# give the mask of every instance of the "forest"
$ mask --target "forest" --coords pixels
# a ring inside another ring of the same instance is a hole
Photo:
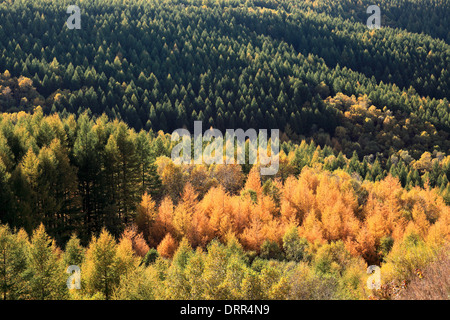
[[[86,0],[78,3],[82,17],[80,30],[68,30],[66,8],[74,3],[64,0],[0,0],[0,300],[104,300],[289,299],[299,300],[358,299],[448,299],[450,294],[450,30],[450,2],[446,0],[380,0],[382,29],[366,28],[368,1],[210,0]],[[175,144],[170,133],[179,128],[192,129],[195,120],[203,121],[203,128],[280,129],[279,171],[271,177],[259,174],[260,164],[175,164],[170,157]],[[367,266],[380,266],[381,288],[369,289]],[[81,268],[80,289],[67,288],[68,266]]]

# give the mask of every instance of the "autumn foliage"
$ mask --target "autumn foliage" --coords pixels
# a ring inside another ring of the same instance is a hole
[[[281,196],[278,206],[273,196],[263,192],[259,175],[256,170],[252,170],[244,187],[239,194],[233,195],[225,191],[223,187],[211,187],[201,200],[190,183],[187,182],[176,206],[166,198],[159,207],[153,223],[149,243],[161,242],[164,233],[172,235],[176,239],[187,238],[193,247],[200,246],[204,248],[214,238],[224,241],[228,234],[234,234],[246,250],[259,251],[264,241],[269,240],[281,245],[283,237],[289,227],[295,225],[300,236],[306,239],[309,243],[322,244],[340,240],[344,242],[347,249],[355,256],[361,256],[370,264],[380,263],[387,252],[382,252],[383,239],[389,238],[395,243],[401,242],[405,232],[415,231],[431,245],[439,246],[450,238],[449,217],[449,208],[435,190],[429,189],[414,188],[408,191],[402,188],[398,180],[390,176],[374,183],[367,181],[360,182],[343,171],[329,172],[305,168],[298,177],[291,176],[282,184],[279,192]],[[144,194],[143,201],[148,198]]]

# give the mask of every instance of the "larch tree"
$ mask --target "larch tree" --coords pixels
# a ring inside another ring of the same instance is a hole
[[[184,237],[185,236],[192,240],[192,232],[194,227],[193,222],[193,218],[196,207],[198,202],[197,199],[198,195],[190,183],[187,183],[184,188],[181,198],[181,201],[176,208],[174,212],[173,221],[173,225],[179,236]]]
[[[161,196],[162,183],[160,178],[157,172],[157,168],[154,162],[155,158],[154,151],[150,143],[149,133],[142,131],[137,135],[136,142],[136,149],[138,161],[139,171],[140,190],[141,194],[149,193],[153,198],[157,199]]]
[[[24,276],[24,272],[26,268],[26,253],[28,246],[27,235],[23,230],[16,234],[11,231],[8,226],[0,225],[0,299],[9,300],[23,299],[26,287]]]
[[[292,225],[287,228],[285,233],[283,237],[283,249],[287,259],[289,260],[296,261],[306,260],[308,255],[307,251],[308,247],[308,243],[306,239],[300,237],[298,232],[298,228],[296,225]]]
[[[184,272],[186,276],[190,290],[190,299],[204,299],[204,293],[205,287],[203,281],[204,259],[204,254],[201,248],[198,247],[196,251],[192,254],[185,268]]]
[[[82,286],[85,286],[84,290],[90,295],[93,296],[100,294],[103,299],[109,300],[111,297],[114,290],[119,283],[120,275],[117,254],[117,244],[113,237],[104,229],[103,229],[99,237],[93,237],[87,249],[84,263],[81,268],[82,270]]]
[[[21,222],[27,232],[31,233],[39,224],[43,217],[39,208],[38,184],[39,172],[38,166],[39,164],[38,158],[31,148],[30,148],[23,158],[20,164],[16,169],[13,175],[13,179],[15,180],[16,187],[19,188],[18,193],[18,201],[17,205]]]
[[[177,242],[170,233],[167,233],[166,235],[157,248],[159,255],[165,258],[172,258],[172,257],[176,250],[178,246]]]
[[[157,212],[155,200],[154,202],[151,196],[146,191],[142,197],[141,202],[137,208],[136,221],[137,226],[139,232],[142,232],[145,238],[148,239],[150,235],[151,228],[154,223],[156,219]]]
[[[103,195],[104,193],[102,186],[104,175],[102,171],[102,166],[101,155],[97,150],[102,150],[100,138],[92,129],[93,125],[87,113],[83,113],[78,119],[77,124],[77,134],[74,142],[73,151],[74,162],[77,168],[78,186],[78,190],[82,200],[81,206],[83,214],[83,228],[80,237],[84,244],[88,242],[92,233],[100,231],[101,219],[106,200]]]
[[[254,165],[250,171],[247,178],[244,189],[247,190],[252,190],[256,193],[258,197],[262,194],[262,190],[260,174],[259,170],[259,166],[255,165]]]
[[[158,211],[154,225],[149,239],[147,239],[149,243],[155,246],[160,243],[167,233],[171,232],[175,232],[173,225],[174,205],[172,200],[170,197],[166,196],[161,202],[158,208]]]
[[[76,265],[80,266],[83,262],[85,253],[85,249],[81,246],[80,239],[74,234],[73,233],[71,237],[69,240],[66,244],[63,258],[64,264],[67,267],[71,265]]]
[[[227,252],[222,244],[215,240],[213,240],[208,246],[206,256],[204,260],[204,266],[203,279],[205,287],[205,299],[222,299],[226,297],[226,287],[223,286],[223,283],[226,277],[226,266],[228,262]]]

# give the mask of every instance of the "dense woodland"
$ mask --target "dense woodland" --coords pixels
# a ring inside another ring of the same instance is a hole
[[[365,157],[361,162],[355,151],[351,159],[327,146],[323,148],[305,140],[299,145],[288,142],[281,143],[280,169],[275,176],[261,177],[258,165],[175,165],[168,156],[174,144],[168,134],[143,131],[137,133],[121,121],[109,121],[105,115],[95,120],[84,114],[61,119],[58,115],[44,116],[40,109],[31,114],[23,112],[1,115],[0,181],[1,221],[5,223],[0,234],[2,291],[5,299],[113,299],[227,299],[323,299],[394,298],[400,295],[406,282],[414,279],[416,270],[424,270],[433,261],[439,265],[447,261],[444,253],[450,234],[450,185],[448,181],[450,156],[426,152],[416,161],[405,151],[392,155],[385,166],[376,158]],[[72,264],[81,265],[83,290],[75,293],[63,288],[64,268]],[[373,264],[382,266],[384,286],[382,291],[365,290],[366,267]],[[96,278],[106,268],[111,277],[102,282]],[[36,263],[53,268],[34,270]],[[39,277],[44,277],[43,282],[33,283]]]
[[[437,274],[449,275],[450,205],[450,65],[449,0],[380,0],[383,29],[369,30],[365,25],[369,1],[304,1],[270,0],[253,1],[179,0],[167,1],[121,0],[81,1],[82,29],[70,31],[65,25],[68,0],[0,1],[0,298],[5,299],[416,299],[429,298],[448,299],[450,276],[438,278]],[[177,128],[193,129],[194,120],[203,120],[203,128],[280,129],[280,169],[275,176],[260,176],[259,165],[176,165],[170,158],[174,145],[170,133]],[[68,265],[81,267],[81,290],[69,290],[66,285]],[[381,290],[367,289],[368,265],[381,265]]]

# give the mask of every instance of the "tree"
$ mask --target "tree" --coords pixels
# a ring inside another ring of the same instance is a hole
[[[146,254],[142,260],[141,264],[145,265],[147,267],[151,264],[156,261],[156,260],[159,256],[158,252],[155,248],[151,248]]]
[[[158,168],[158,173],[161,178],[163,187],[166,194],[170,196],[174,202],[177,202],[182,192],[184,187],[185,177],[182,170],[181,166],[176,166],[171,160],[165,157],[159,157],[156,161]]]
[[[175,252],[178,246],[178,244],[175,239],[174,239],[170,233],[167,233],[166,235],[159,245],[158,244],[157,250],[159,255],[165,258],[171,258]]]
[[[3,222],[12,221],[14,219],[11,215],[13,200],[13,194],[9,184],[9,181],[11,177],[11,174],[7,172],[6,167],[0,157],[0,221],[5,221]]]
[[[104,174],[102,170],[101,154],[97,151],[104,149],[101,145],[100,136],[94,132],[92,123],[87,113],[83,113],[78,119],[77,124],[77,132],[74,143],[73,150],[73,154],[74,162],[78,169],[77,175],[79,184],[78,189],[82,200],[83,222],[83,227],[80,233],[81,240],[86,245],[92,233],[100,232],[101,220],[106,200],[104,196]],[[97,126],[100,133],[103,128],[101,122]]]
[[[142,196],[142,200],[137,209],[136,222],[139,232],[142,232],[145,238],[148,239],[150,235],[150,229],[156,219],[156,203],[152,199],[151,194],[150,196],[147,192]]]
[[[126,228],[122,236],[122,238],[126,238],[130,240],[132,244],[132,248],[135,255],[139,257],[145,257],[148,252],[150,249],[142,233],[138,233],[137,228],[134,226]]]
[[[244,189],[247,190],[253,190],[258,196],[259,197],[262,193],[261,181],[260,176],[259,167],[255,165],[256,166],[253,166],[248,175],[246,183]]]
[[[158,245],[166,235],[169,231],[170,233],[175,232],[173,225],[174,206],[172,201],[170,197],[165,197],[161,202],[158,208],[158,213],[154,224],[149,239],[147,239],[152,246]]]
[[[138,265],[138,260],[134,253],[132,240],[128,237],[124,236],[120,239],[117,249],[116,256],[117,273],[121,277],[123,277],[135,270]]]
[[[148,134],[141,130],[138,135],[136,141],[136,148],[138,156],[138,160],[140,169],[141,194],[148,192],[153,198],[158,199],[161,194],[162,184],[161,180],[157,172],[157,167],[154,163],[154,156],[153,151],[151,147],[149,139]]]
[[[154,269],[149,268],[139,267],[126,274],[121,277],[119,287],[113,292],[113,299],[118,300],[153,300],[157,297],[155,287],[158,279]]]
[[[223,164],[215,165],[213,175],[218,180],[219,184],[223,186],[228,193],[233,194],[237,194],[242,187],[242,182],[244,178],[242,171],[241,166],[236,164],[231,164],[227,165]]]
[[[244,275],[241,285],[242,295],[244,299],[253,300],[259,300],[264,299],[264,295],[265,293],[262,287],[262,283],[259,278],[259,276],[257,272],[251,269],[247,270],[249,271]]]
[[[199,247],[190,257],[188,262],[184,270],[184,273],[186,277],[188,282],[188,286],[190,290],[189,294],[189,298],[198,300],[199,299],[204,299],[205,284],[203,279],[204,263],[204,253]]]
[[[194,214],[197,203],[197,198],[198,196],[191,184],[187,183],[184,188],[183,195],[182,193],[181,201],[174,211],[173,220],[173,225],[178,234],[182,237],[187,237],[190,239],[192,239],[193,234],[192,234],[194,226],[193,221]]]
[[[139,179],[139,172],[138,159],[136,151],[136,134],[130,131],[124,123],[119,123],[110,137],[105,148],[106,155],[111,162],[109,167],[112,172],[111,183],[113,188],[111,197],[115,200],[115,204],[117,208],[118,217],[126,224],[131,222],[134,214],[139,193],[138,183]]]
[[[306,239],[299,237],[297,226],[293,225],[289,228],[288,228],[283,237],[283,249],[288,260],[299,261],[307,259],[308,257],[307,251],[308,247],[308,243]]]
[[[273,259],[282,260],[284,259],[284,255],[279,246],[276,242],[268,240],[265,240],[261,246],[260,251],[260,256],[264,259]]]
[[[314,259],[314,266],[317,272],[324,274],[342,275],[345,270],[350,263],[351,259],[350,253],[346,249],[343,241],[336,241],[329,244],[325,244],[319,248]]]
[[[226,295],[226,288],[221,284],[225,281],[226,273],[223,271],[226,270],[227,260],[227,255],[224,246],[217,241],[213,239],[208,246],[207,253],[204,262],[204,266],[203,279],[205,287],[205,299],[223,299]]]
[[[81,246],[80,241],[74,233],[66,244],[65,249],[63,260],[66,267],[71,265],[75,265],[79,266],[83,263],[85,252],[84,248]]]
[[[16,180],[18,190],[16,191],[19,196],[19,200],[18,207],[19,211],[22,211],[19,218],[26,231],[30,233],[38,226],[40,221],[42,221],[42,213],[37,207],[39,202],[38,187],[38,181],[39,173],[38,168],[39,162],[37,156],[30,148],[22,160],[20,166],[15,170],[14,180]]]
[[[43,221],[49,234],[56,239],[58,245],[68,241],[70,233],[81,220],[80,207],[81,202],[77,192],[78,183],[77,181],[76,170],[70,163],[67,149],[62,145],[61,141],[55,138],[48,148],[45,147],[41,149],[38,159],[39,165],[39,191],[42,203],[40,207],[45,208]]]

